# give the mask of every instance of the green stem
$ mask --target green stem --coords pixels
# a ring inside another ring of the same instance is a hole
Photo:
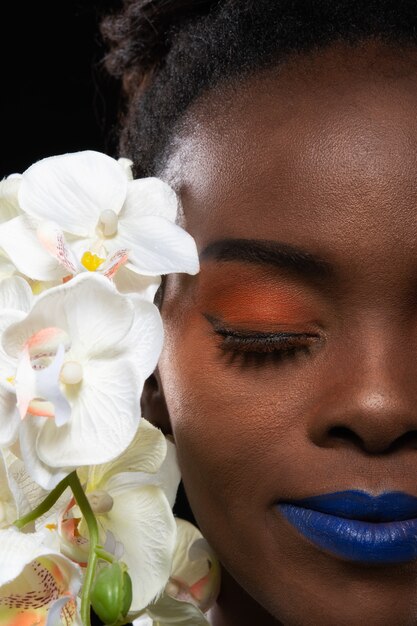
[[[114,556],[102,548],[101,546],[97,545],[95,549],[95,552],[98,558],[106,561],[110,563],[114,563],[116,559],[115,558]]]
[[[34,521],[49,511],[69,485],[71,474],[61,481],[46,497],[38,506],[27,514],[21,517],[14,522],[14,527],[15,525],[19,530],[29,523]]]
[[[81,619],[83,626],[91,626],[90,617],[90,592],[94,579],[97,562],[97,556],[96,549],[99,537],[98,524],[76,472],[69,475],[69,485],[87,524],[89,535],[89,550],[88,563],[85,574],[81,598]]]

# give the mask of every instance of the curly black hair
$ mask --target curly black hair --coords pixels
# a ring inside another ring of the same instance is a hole
[[[104,62],[111,74],[122,79],[127,99],[121,125],[119,153],[134,160],[136,176],[156,175],[163,167],[176,126],[187,108],[205,91],[225,81],[283,63],[292,55],[319,49],[339,41],[354,44],[373,38],[403,46],[417,44],[417,0],[124,0],[124,8],[120,13],[106,18],[102,23],[102,33],[110,48]]]

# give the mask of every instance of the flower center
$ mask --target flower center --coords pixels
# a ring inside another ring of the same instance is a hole
[[[101,211],[98,224],[98,228],[102,233],[106,237],[110,237],[114,236],[117,232],[118,228],[118,215],[112,210],[108,210]]]
[[[113,505],[113,498],[106,491],[102,490],[96,490],[86,495],[92,509],[94,513],[98,514],[102,514],[107,513],[112,509]]]
[[[81,263],[87,270],[92,272],[96,271],[101,264],[106,260],[98,256],[90,251],[86,251],[81,258]]]
[[[62,367],[60,373],[60,381],[65,384],[70,385],[74,385],[78,384],[82,381],[83,375],[83,369],[81,364],[75,361],[67,361]]]

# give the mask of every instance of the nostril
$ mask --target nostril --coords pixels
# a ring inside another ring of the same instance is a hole
[[[335,438],[339,440],[347,441],[351,442],[360,447],[363,448],[363,442],[360,436],[349,428],[342,426],[334,426],[329,431],[329,436]]]
[[[401,448],[417,449],[417,430],[409,430],[394,440],[387,451],[392,452]]]
[[[409,430],[404,433],[395,439],[388,445],[388,441],[384,447],[380,441],[380,446],[375,446],[375,444],[369,440],[361,438],[356,432],[345,426],[336,426],[331,428],[328,432],[329,437],[333,439],[341,442],[353,444],[358,447],[367,452],[389,454],[401,449],[413,449],[417,450],[417,430]]]

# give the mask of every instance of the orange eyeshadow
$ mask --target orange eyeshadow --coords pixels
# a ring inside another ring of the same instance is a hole
[[[316,318],[318,313],[317,300],[305,289],[285,279],[281,281],[275,276],[271,281],[271,276],[257,275],[253,272],[233,272],[233,274],[223,278],[218,277],[215,282],[207,276],[202,281],[199,297],[200,304],[212,315],[222,317],[226,322],[235,323],[255,322],[262,323],[297,323],[310,322]]]
[[[311,318],[313,311],[304,298],[284,289],[275,289],[271,294],[271,290],[265,293],[265,289],[258,289],[254,286],[248,286],[221,294],[210,301],[210,308],[231,322],[245,321],[286,322],[302,321]]]

